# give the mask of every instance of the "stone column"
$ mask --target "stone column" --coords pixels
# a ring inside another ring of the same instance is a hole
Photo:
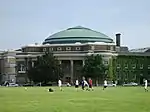
[[[72,59],[71,61],[70,59],[71,69],[70,73],[71,75],[71,82],[73,85],[73,69],[74,71],[73,67],[74,69],[73,64],[74,64]]]
[[[25,71],[29,70],[28,69],[28,59],[29,58],[25,57],[25,68],[26,70]]]
[[[32,61],[32,67],[34,67],[34,61]]]
[[[20,64],[20,71],[23,71],[23,66],[24,65]]]
[[[84,67],[85,64],[85,60],[82,60],[83,64]]]
[[[59,62],[60,66],[62,62],[60,59]]]

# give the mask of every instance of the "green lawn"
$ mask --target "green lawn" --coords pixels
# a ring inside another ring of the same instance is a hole
[[[17,87],[19,88],[11,87],[0,87],[0,112],[150,112],[150,92],[145,93],[143,87],[120,87],[114,88],[110,87],[103,91],[101,87],[97,87],[94,91],[82,91],[81,89],[77,92],[74,87],[69,88],[65,87],[63,91],[59,91],[59,88],[55,87],[55,92],[51,93],[48,92],[48,87],[29,87],[26,91],[24,87]]]

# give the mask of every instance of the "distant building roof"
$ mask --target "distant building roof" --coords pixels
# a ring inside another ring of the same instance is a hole
[[[142,53],[146,52],[150,52],[150,47],[145,47],[147,48],[140,48],[136,49],[132,49],[128,52],[144,52]]]
[[[14,51],[22,51],[22,49],[17,49]]]
[[[129,48],[125,46],[121,46],[120,49],[121,52],[129,52],[128,49]]]

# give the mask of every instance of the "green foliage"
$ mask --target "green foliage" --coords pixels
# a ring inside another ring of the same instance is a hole
[[[2,81],[2,74],[0,74],[0,84]]]
[[[85,64],[83,68],[83,74],[85,77],[98,78],[104,78],[105,76],[106,67],[105,66],[103,63],[103,61],[101,55],[95,55],[97,56],[92,55],[87,57],[86,56],[85,63]]]
[[[37,60],[34,67],[33,67],[28,71],[28,75],[29,79],[37,83],[38,82],[42,82],[46,83],[50,81],[50,82],[54,82],[58,80],[59,78],[63,77],[63,75],[60,65],[58,61],[53,55],[52,53],[45,53],[43,56],[37,57]]]
[[[112,70],[113,80],[118,80],[116,72],[117,65],[116,67],[117,64],[116,63],[116,58],[114,57],[112,57]]]
[[[113,71],[113,61],[114,60],[110,59],[109,60],[108,72],[108,76],[109,80],[114,80],[115,76],[114,78]]]
[[[126,81],[129,82],[140,82],[140,77],[141,79],[140,75],[143,74],[144,77],[150,78],[149,73],[150,73],[150,69],[148,69],[148,67],[150,64],[150,57],[148,56],[134,56],[124,55],[120,55],[118,56],[113,58],[113,74],[115,78],[116,79],[121,81],[122,82]],[[120,66],[120,68],[117,68],[118,63]],[[120,77],[119,79],[117,75],[120,75]],[[143,65],[142,69],[141,66],[141,65]],[[127,74],[127,78],[126,76]]]

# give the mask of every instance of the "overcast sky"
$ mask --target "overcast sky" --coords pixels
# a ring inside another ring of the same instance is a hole
[[[42,43],[47,36],[52,34],[58,31],[66,29],[66,28],[80,25],[86,27],[96,30],[105,34],[114,39],[115,39],[115,33],[120,32],[121,34],[121,44],[130,47],[128,48],[150,47],[150,0],[0,0],[0,49],[4,49],[19,48],[25,45],[35,43],[37,42]]]

